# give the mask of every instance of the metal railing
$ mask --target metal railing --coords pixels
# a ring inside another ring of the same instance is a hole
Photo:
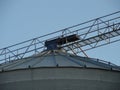
[[[68,43],[65,44],[61,46],[62,48],[69,52],[73,52],[73,51],[77,54],[82,52],[80,48],[79,50],[79,47],[82,47],[83,51],[86,51],[95,48],[112,43],[119,41],[120,41],[119,37],[120,35],[120,11],[107,15],[97,18],[90,20],[86,22],[71,26],[64,29],[59,30],[55,32],[54,32],[38,37],[22,42],[0,49],[0,63],[4,63],[9,62],[13,60],[20,59],[27,57],[31,55],[37,54],[41,52],[42,51],[46,50],[46,47],[44,46],[44,42],[49,39],[52,39],[60,37],[64,37],[69,35],[76,34],[80,37],[80,40],[74,42]]]

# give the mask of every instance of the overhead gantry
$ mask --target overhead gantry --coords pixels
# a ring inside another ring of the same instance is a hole
[[[82,23],[60,30],[38,37],[22,42],[17,44],[0,49],[0,63],[5,63],[13,60],[20,59],[27,57],[31,55],[37,54],[45,50],[58,49],[63,49],[67,52],[68,52],[72,53],[76,55],[82,52],[86,57],[88,57],[86,53],[84,53],[88,50],[89,50],[105,45],[110,44],[115,42],[120,41],[120,11],[107,15],[97,18],[90,20],[86,22]]]

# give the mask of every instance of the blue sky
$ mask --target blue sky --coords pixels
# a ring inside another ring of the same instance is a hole
[[[120,5],[119,7],[120,1],[120,0],[0,0],[0,48],[1,48],[23,41],[36,37],[61,29],[80,23],[87,21],[91,19],[95,18],[108,14],[115,12],[120,10]],[[120,42],[119,42],[99,48],[86,52],[90,57],[97,58],[113,62],[114,63],[120,65],[120,54],[119,56],[120,48]]]

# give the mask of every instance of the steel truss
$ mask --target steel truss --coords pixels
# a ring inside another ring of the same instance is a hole
[[[64,49],[65,51],[70,52],[71,52],[77,55],[78,54],[82,52],[86,57],[88,55],[84,52],[88,50],[89,50],[105,45],[119,41],[120,41],[120,11],[107,15],[82,23],[76,25],[54,32],[38,37],[22,42],[17,44],[0,49],[0,63],[5,63],[9,62],[13,60],[21,59],[27,57],[31,55],[34,55],[45,50],[46,50],[45,44],[44,46],[46,40],[51,40],[56,38],[63,37],[75,34],[79,36],[80,40],[79,40],[72,42],[61,45],[60,47]],[[54,38],[51,38],[52,37]]]

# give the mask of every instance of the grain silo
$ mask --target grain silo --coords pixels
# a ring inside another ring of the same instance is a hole
[[[7,48],[2,49],[4,50],[1,54],[5,55],[5,60],[9,59],[9,61],[3,62],[5,63],[0,64],[0,90],[120,90],[120,67],[114,64],[113,63],[98,59],[86,57],[79,56],[75,54],[75,49],[78,49],[79,45],[82,47],[89,44],[97,42],[97,43],[99,42],[95,40],[103,41],[103,36],[105,40],[109,38],[112,38],[116,36],[119,36],[120,32],[120,28],[118,26],[119,23],[115,24],[112,24],[113,28],[107,32],[97,35],[90,37],[84,38],[84,40],[80,38],[80,36],[78,32],[78,29],[76,34],[70,32],[71,33],[66,33],[58,37],[53,38],[48,40],[48,39],[44,41],[44,45],[46,48],[40,52],[23,58],[22,56],[26,53],[31,51],[33,50],[28,50],[28,46],[27,48],[25,52],[25,53],[17,54],[17,55],[13,52],[17,52],[14,50],[10,51],[11,46],[6,49]],[[11,52],[18,59],[10,60],[13,56],[9,56],[7,59],[7,55],[9,52],[8,52],[2,53],[6,50],[7,50]],[[97,30],[86,33],[85,34],[85,35],[89,33],[96,32],[96,31]],[[83,52],[84,54],[84,52],[80,47],[81,52]],[[37,49],[36,46],[33,51]],[[68,51],[72,51],[73,53],[68,52]],[[22,58],[18,58],[19,57],[17,56],[22,57]],[[32,40],[36,41],[35,40],[36,38]],[[19,49],[23,49],[25,46],[24,47]],[[99,20],[98,17],[97,20]],[[62,32],[63,34],[63,29]],[[75,45],[73,46],[70,45]]]

